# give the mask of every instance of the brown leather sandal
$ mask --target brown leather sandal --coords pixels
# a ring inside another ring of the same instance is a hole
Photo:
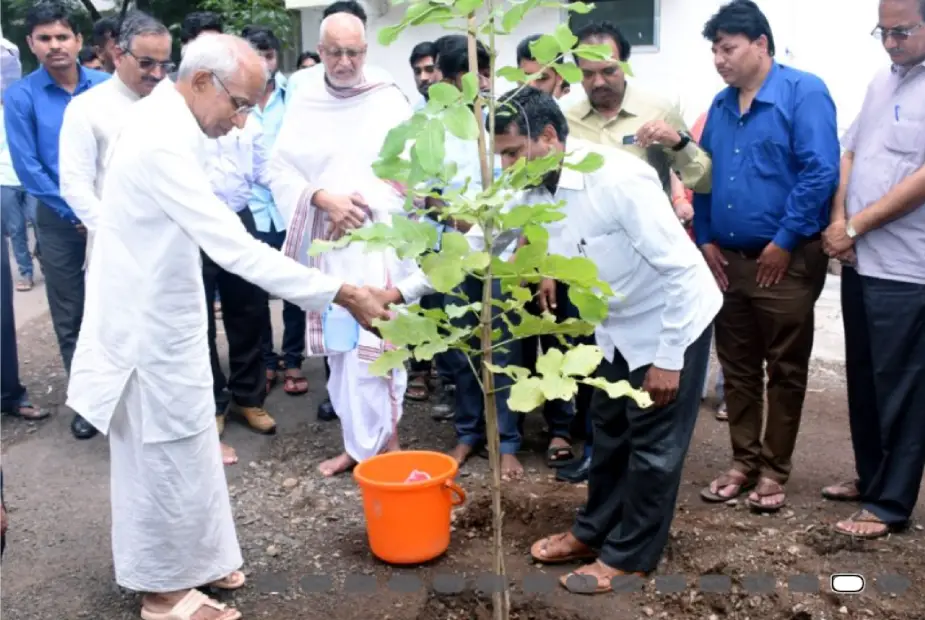
[[[748,505],[753,511],[761,513],[773,513],[778,511],[787,504],[786,493],[784,487],[779,483],[766,477],[762,477],[753,492],[758,496],[757,500],[750,497],[747,500]],[[761,498],[768,497],[782,494],[784,498],[778,502],[770,505],[762,503]]]
[[[703,500],[712,503],[722,503],[739,497],[754,488],[754,484],[745,474],[733,469],[722,474],[707,486],[702,489],[700,495]],[[735,492],[727,496],[721,494],[722,490],[729,486],[736,487]],[[714,493],[711,489],[715,482],[718,491]]]

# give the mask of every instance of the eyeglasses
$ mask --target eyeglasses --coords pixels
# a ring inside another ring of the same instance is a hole
[[[336,48],[323,47],[322,50],[325,55],[337,58],[345,57],[352,60],[358,58],[366,53],[366,49],[358,49],[348,48],[344,49]]]
[[[146,72],[153,71],[157,66],[163,69],[165,73],[172,73],[176,68],[176,63],[169,61],[158,61],[149,57],[141,57],[137,56],[130,51],[126,51],[125,54],[136,59],[136,61],[141,69]]]
[[[211,73],[213,78],[221,87],[226,93],[235,109],[235,114],[238,115],[247,116],[253,110],[254,106],[242,101],[241,99],[231,94],[220,78],[215,73]]]
[[[925,22],[910,27],[900,28],[891,28],[885,29],[879,26],[875,27],[871,33],[872,36],[882,41],[886,41],[890,37],[897,41],[903,41],[907,39],[917,31],[925,26]]]

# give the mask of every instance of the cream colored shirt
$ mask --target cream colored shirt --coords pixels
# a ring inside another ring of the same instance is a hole
[[[61,195],[84,225],[91,232],[95,232],[100,208],[100,198],[106,171],[104,163],[106,153],[111,143],[120,130],[129,108],[141,98],[114,73],[111,79],[79,95],[66,107],[59,139],[59,170]]]
[[[67,404],[105,434],[129,380],[134,376],[141,390],[139,396],[143,417],[143,441],[153,443],[183,439],[214,428],[214,405],[207,333],[207,312],[212,311],[204,292],[199,251],[203,251],[222,268],[306,310],[321,311],[331,303],[343,282],[298,264],[247,233],[239,218],[214,195],[205,169],[206,137],[174,83],[166,79],[127,113],[124,126],[104,162],[108,176],[102,191],[92,269],[88,271],[84,317],[72,366]]]
[[[670,170],[675,170],[686,187],[702,193],[709,193],[711,186],[711,160],[707,153],[692,141],[679,151],[674,151],[670,147],[657,145],[644,149],[635,145],[624,145],[625,136],[634,136],[643,125],[654,120],[663,120],[680,132],[688,132],[688,128],[682,116],[678,103],[653,94],[636,83],[627,82],[622,107],[615,117],[606,118],[593,109],[585,93],[565,110],[569,126],[570,135],[580,139],[625,151],[647,162],[655,168],[665,193],[670,195]]]

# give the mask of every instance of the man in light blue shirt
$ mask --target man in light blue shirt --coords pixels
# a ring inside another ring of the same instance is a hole
[[[274,346],[272,328],[269,311],[267,312],[261,348],[266,371],[266,391],[270,390],[277,383],[279,371],[283,370],[283,390],[292,396],[308,392],[308,383],[301,368],[304,357],[306,315],[301,309],[287,301],[283,301],[283,332],[281,353],[277,354]],[[250,42],[264,58],[271,74],[265,96],[250,114],[262,125],[264,150],[268,153],[272,150],[283,119],[287,98],[287,79],[278,71],[281,43],[270,29],[258,26],[251,26],[244,29],[242,36]],[[258,238],[277,250],[282,248],[286,234],[286,223],[275,204],[269,188],[256,182],[253,187],[253,193],[248,205],[254,218]]]
[[[60,194],[58,171],[58,140],[65,109],[73,97],[110,78],[109,74],[80,67],[76,60],[83,41],[76,28],[76,22],[69,6],[58,2],[45,2],[33,5],[26,14],[27,40],[41,67],[10,86],[4,94],[4,124],[14,169],[24,189],[38,200],[35,222],[50,312],[65,370],[69,373],[83,316],[84,302],[84,268],[87,247],[86,230]],[[97,431],[78,414],[73,421],[71,429],[75,437],[82,439],[93,437]]]

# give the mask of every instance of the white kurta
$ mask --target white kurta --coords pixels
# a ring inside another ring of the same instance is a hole
[[[207,305],[201,274],[200,248],[223,268],[307,310],[319,310],[330,304],[343,282],[300,265],[249,235],[237,217],[213,194],[203,164],[205,136],[173,82],[165,81],[129,111],[124,127],[110,151],[98,217],[93,269],[88,271],[85,314],[73,362],[67,404],[110,438],[112,459],[113,543],[117,583],[141,591],[168,591],[200,586],[241,566],[216,432],[207,333]]]
[[[388,132],[412,116],[411,105],[395,84],[378,83],[380,87],[345,98],[334,97],[325,86],[323,70],[307,71],[295,95],[291,89],[286,112],[268,167],[269,179],[277,206],[287,221],[288,233],[285,251],[291,256],[356,285],[367,285],[385,288],[400,281],[416,267],[413,261],[401,261],[393,250],[371,252],[364,244],[355,242],[345,248],[310,258],[305,255],[312,240],[324,237],[330,223],[326,214],[310,203],[313,192],[321,189],[334,194],[359,193],[369,205],[373,222],[391,223],[393,214],[404,216],[404,198],[395,188],[377,177],[372,168]],[[401,414],[407,376],[402,368],[385,378],[369,375],[368,368],[388,345],[371,333],[361,329],[359,347],[348,353],[332,353],[325,349],[320,312],[307,315],[306,354],[329,356],[331,373],[327,388],[333,406],[341,420],[346,453],[359,462],[380,453],[392,437]]]
[[[113,139],[118,133],[131,106],[141,98],[132,90],[116,74],[106,82],[75,97],[65,110],[59,141],[59,174],[61,195],[88,230],[88,239],[85,266],[90,262],[102,188],[105,177],[105,157]]]

